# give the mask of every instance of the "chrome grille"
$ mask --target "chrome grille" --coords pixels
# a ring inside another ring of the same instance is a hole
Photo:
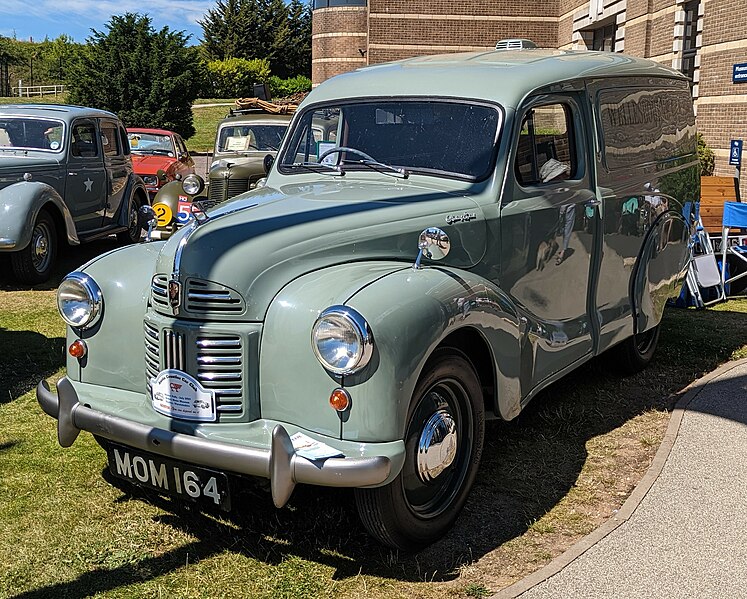
[[[240,417],[244,411],[243,402],[243,352],[242,341],[240,335],[202,334],[195,338],[196,348],[196,355],[191,356],[187,354],[186,334],[167,329],[161,331],[147,320],[144,325],[146,381],[147,393],[151,392],[150,380],[156,377],[161,370],[174,368],[195,376],[205,388],[215,392],[217,413]]]
[[[151,287],[151,298],[152,304],[157,308],[170,314],[171,310],[168,299],[168,276],[166,275],[160,274],[153,277]]]
[[[202,313],[203,312],[218,312],[241,313],[244,309],[244,303],[240,295],[236,292],[224,286],[207,281],[195,280],[189,280],[187,283],[186,310],[190,312]]]
[[[186,372],[186,360],[183,335],[167,329],[164,333],[164,348],[165,358],[164,365],[165,369],[177,369]]]
[[[156,377],[160,370],[160,341],[158,329],[149,323],[145,321],[144,326],[145,351],[146,373],[146,384],[149,391],[151,387],[150,380]]]
[[[199,335],[196,340],[197,350],[197,378],[206,389],[214,390],[216,398],[217,412],[239,414],[243,409],[242,400],[243,374],[241,338],[237,335]]]

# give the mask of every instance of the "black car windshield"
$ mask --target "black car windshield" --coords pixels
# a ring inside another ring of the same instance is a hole
[[[369,170],[373,162],[415,173],[433,174],[471,180],[477,180],[486,177],[491,168],[502,115],[496,106],[466,102],[442,100],[376,100],[320,107],[307,110],[300,118],[291,134],[290,142],[279,163],[280,170],[285,173],[306,172],[318,162],[339,167],[346,171],[358,168]],[[324,137],[320,139],[319,130],[325,131]],[[326,172],[317,167],[319,173]]]
[[[133,153],[140,154],[161,155],[173,157],[175,156],[174,144],[170,135],[140,132],[127,132],[130,148]]]
[[[20,117],[0,117],[0,149],[41,150],[59,152],[63,150],[63,142],[64,124],[59,121]]]
[[[287,129],[287,125],[237,124],[224,125],[219,132],[215,151],[220,153],[227,152],[264,151],[277,151]]]

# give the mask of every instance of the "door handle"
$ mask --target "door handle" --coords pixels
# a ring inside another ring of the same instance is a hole
[[[594,199],[589,200],[584,204],[589,207],[597,206],[601,204],[601,200],[596,198]]]
[[[68,172],[68,176],[76,176],[79,174],[76,172]]]

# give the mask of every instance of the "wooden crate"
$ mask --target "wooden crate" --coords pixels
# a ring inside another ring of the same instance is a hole
[[[724,201],[737,201],[737,188],[736,179],[732,177],[702,176],[701,181],[700,216],[704,227],[710,234],[715,234],[720,235],[722,228],[723,207]]]

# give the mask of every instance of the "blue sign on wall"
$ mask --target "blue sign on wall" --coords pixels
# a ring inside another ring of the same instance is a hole
[[[747,83],[747,63],[742,63],[738,64],[733,64],[733,83]]]
[[[729,165],[739,167],[741,166],[741,158],[743,142],[742,140],[731,140],[730,145]]]

